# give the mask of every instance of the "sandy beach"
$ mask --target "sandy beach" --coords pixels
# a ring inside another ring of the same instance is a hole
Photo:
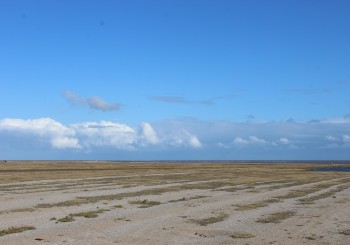
[[[316,164],[264,164],[156,163],[69,162],[31,162],[8,162],[0,164],[0,244],[28,245],[33,244],[200,244],[350,244],[350,173],[342,172],[316,172],[310,170],[321,166]]]

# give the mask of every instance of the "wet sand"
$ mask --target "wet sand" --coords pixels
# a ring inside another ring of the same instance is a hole
[[[10,162],[0,164],[0,244],[176,244],[350,244],[350,173],[342,172],[315,172],[310,170],[325,165],[309,164],[246,164],[174,163],[170,164],[158,163],[65,162]]]

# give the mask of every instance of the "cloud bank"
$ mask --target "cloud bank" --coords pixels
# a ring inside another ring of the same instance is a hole
[[[74,93],[69,91],[65,91],[62,95],[63,97],[67,99],[70,103],[80,105],[85,105],[91,108],[91,109],[98,110],[106,112],[107,111],[116,111],[120,109],[121,105],[116,103],[109,103],[100,98],[96,96],[91,97],[86,99],[82,98],[81,98]]]
[[[217,159],[221,160],[234,159],[295,159],[350,159],[350,118],[345,117],[313,122],[297,122],[293,121],[261,122],[205,121],[193,119],[183,119],[152,122],[142,122],[137,126],[133,126],[122,123],[109,121],[83,122],[65,125],[51,118],[26,119],[8,118],[0,120],[0,153],[3,157],[14,158],[20,154],[24,158],[32,151],[40,151],[57,158],[68,158],[74,156],[79,159],[88,158],[104,158],[118,159],[122,157],[130,160],[139,159]],[[10,155],[10,151],[15,155]]]
[[[54,148],[61,149],[71,148],[80,150],[81,146],[78,142],[79,139],[75,138],[75,134],[74,130],[56,121],[49,118],[31,119],[27,120],[19,119],[13,119],[9,118],[7,119],[0,120],[0,132],[7,132],[17,134],[27,135],[39,138],[46,141]]]
[[[187,147],[200,148],[202,145],[198,138],[194,135],[182,129],[174,134],[163,135],[159,136],[151,124],[145,122],[136,128],[123,124],[109,121],[89,122],[85,122],[67,125],[64,125],[50,118],[27,119],[29,120],[7,118],[0,120],[0,135],[4,133],[12,135],[26,135],[37,139],[38,142],[45,142],[55,149],[78,149],[82,150],[87,149],[91,150],[103,147],[109,147],[121,150],[134,150],[157,145],[162,147],[167,146]]]

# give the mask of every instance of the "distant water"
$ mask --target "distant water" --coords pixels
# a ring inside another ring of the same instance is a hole
[[[314,171],[325,172],[333,171],[338,172],[350,172],[350,167],[327,167],[325,168],[320,168],[314,169]]]
[[[214,163],[235,164],[242,164],[246,163],[251,164],[327,164],[327,165],[332,163],[335,164],[349,164],[350,166],[350,160],[106,160],[109,162],[116,162],[116,163],[120,162],[141,163],[196,163],[210,163],[210,164]]]

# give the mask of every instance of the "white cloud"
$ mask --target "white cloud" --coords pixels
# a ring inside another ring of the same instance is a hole
[[[287,139],[289,138],[284,137],[282,138],[280,138],[279,141],[280,143],[284,144],[288,144],[291,142]]]
[[[201,142],[197,136],[182,128],[169,128],[169,127],[165,129],[167,130],[162,131],[160,137],[161,138],[160,142],[163,146],[178,147],[185,147],[187,146],[195,148],[200,148],[203,146]]]
[[[327,135],[326,138],[327,140],[332,141],[338,141],[338,138],[335,137],[330,135]]]
[[[245,140],[239,137],[235,138],[233,142],[234,142],[234,144],[240,145],[244,145],[249,144],[249,141],[247,140]]]
[[[20,119],[14,119],[9,118],[0,120],[0,131],[5,130],[9,132],[13,132],[23,134],[28,134],[41,137],[48,140],[52,146],[52,147],[62,149],[70,148],[74,148],[79,149],[81,147],[78,141],[75,137],[75,132],[70,128],[65,126],[58,122],[54,120],[49,118],[31,119],[26,120]]]
[[[236,137],[233,142],[234,144],[239,145],[257,144],[263,144],[267,143],[266,141],[255,136],[249,136],[248,139],[243,139],[239,137]]]
[[[125,124],[121,124],[108,121],[102,121],[98,122],[89,122],[74,124],[70,126],[76,132],[77,136],[81,139],[82,143],[85,147],[100,146],[109,146],[114,147],[118,149],[133,149],[133,145],[137,140],[138,137],[136,131],[132,128]]]
[[[178,146],[196,148],[200,148],[203,146],[198,137],[183,129],[179,130],[174,130],[173,133],[163,134],[160,137],[149,123],[145,122],[141,124],[139,129],[131,127],[125,124],[117,123],[109,121],[89,122],[85,122],[68,125],[64,125],[50,118],[28,119],[27,120],[19,119],[6,119],[0,120],[0,133],[5,131],[11,134],[24,135],[28,135],[38,142],[45,143],[46,142],[50,144],[52,148],[59,149],[80,149],[93,150],[97,148],[113,148],[121,150],[136,150],[140,148],[151,147],[166,147]]]
[[[343,137],[342,138],[344,143],[350,143],[350,136],[348,135],[343,135]]]
[[[208,158],[215,159],[248,159],[254,157],[261,159],[283,158],[316,159],[328,158],[341,159],[346,159],[350,157],[348,149],[350,145],[349,124],[336,123],[282,122],[243,122],[221,121],[202,121],[191,118],[156,122],[149,123],[145,122],[135,126],[110,121],[84,122],[66,125],[49,118],[41,118],[28,120],[7,118],[0,120],[0,152],[3,156],[10,155],[9,151],[17,152],[21,149],[27,152],[27,156],[31,156],[31,152],[44,152],[55,157],[58,151],[51,152],[52,149],[65,150],[62,156],[69,158],[70,154],[75,154],[76,158],[84,158],[85,154],[89,154],[87,158],[93,154],[99,157],[119,158],[127,155],[126,159],[142,158],[145,154],[149,154],[149,159],[170,158],[185,158],[190,157],[198,159]],[[26,156],[21,154],[13,154],[14,159],[17,155]],[[193,152],[189,149],[198,149]]]
[[[249,136],[249,141],[254,144],[262,144],[266,143],[266,141],[255,136]]]
[[[159,143],[159,139],[155,131],[152,126],[148,123],[144,123],[146,122],[142,123],[142,134],[141,138],[148,142],[152,144],[156,144]]]
[[[188,140],[189,144],[193,147],[195,148],[199,148],[202,147],[202,144],[197,137],[192,135]]]
[[[59,149],[74,148],[79,149],[83,148],[79,145],[78,139],[71,137],[62,137],[58,138],[53,138],[51,141],[52,146],[55,148]]]

